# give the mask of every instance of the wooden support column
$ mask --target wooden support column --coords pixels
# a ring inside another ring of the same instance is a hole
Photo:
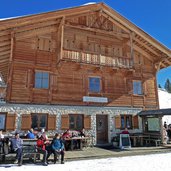
[[[9,64],[8,73],[7,88],[7,96],[6,97],[7,101],[10,101],[11,99],[12,83],[12,79],[13,67],[13,59],[14,49],[15,35],[13,30],[11,33],[11,46],[10,53]]]
[[[61,30],[61,37],[60,42],[61,40],[60,49],[60,59],[64,58],[63,57],[63,49],[64,35],[64,27],[65,21],[65,17],[63,17],[59,26],[59,30]]]
[[[134,36],[133,32],[130,32],[130,46],[131,50],[130,48],[130,54],[132,61],[132,66],[134,66],[134,56],[133,43],[133,36]]]

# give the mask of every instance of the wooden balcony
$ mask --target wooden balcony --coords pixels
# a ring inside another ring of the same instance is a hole
[[[133,64],[132,60],[130,58],[126,57],[120,57],[112,56],[114,57],[108,56],[107,56],[96,54],[82,52],[67,50],[63,50],[63,53],[62,60],[72,61],[80,63],[83,63],[97,65],[107,66],[119,68],[125,68],[129,69],[132,68]]]

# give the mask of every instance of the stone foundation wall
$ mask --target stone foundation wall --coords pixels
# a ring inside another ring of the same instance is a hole
[[[50,105],[33,105],[13,104],[1,104],[0,107],[0,112],[6,112],[10,114],[17,114],[16,121],[16,129],[20,131],[21,125],[21,115],[23,114],[38,113],[47,113],[52,115],[56,115],[57,122],[56,123],[56,130],[52,131],[49,131],[48,134],[51,135],[55,133],[56,132],[62,132],[61,127],[61,115],[66,114],[80,114],[91,115],[91,129],[86,132],[93,137],[93,141],[95,145],[96,143],[96,114],[102,114],[108,115],[108,132],[109,142],[110,142],[112,137],[121,131],[119,129],[115,129],[115,126],[114,117],[121,114],[128,114],[135,115],[143,109],[138,108],[110,107],[99,107],[79,106],[70,106]],[[135,130],[130,130],[131,133],[136,132],[142,132],[142,129],[141,118],[139,118],[139,129]]]

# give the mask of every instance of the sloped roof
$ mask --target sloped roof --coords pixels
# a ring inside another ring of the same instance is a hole
[[[162,116],[165,115],[171,115],[171,108],[167,108],[169,109],[165,109],[151,110],[145,110],[138,113],[139,116],[149,116],[162,115]]]
[[[24,35],[31,35],[31,33],[38,34],[38,28],[41,32],[54,31],[53,29],[60,25],[62,18],[65,17],[65,18],[100,11],[109,17],[107,18],[118,23],[121,28],[127,31],[135,34],[134,45],[139,46],[142,50],[148,54],[156,55],[158,57],[155,61],[156,66],[160,69],[170,66],[171,62],[171,50],[166,47],[153,38],[138,27],[125,18],[105,4],[103,3],[99,3],[97,4],[93,4],[82,6],[65,9],[61,10],[26,16],[4,20],[0,21],[0,71],[2,75],[5,82],[7,81],[8,69],[10,62],[11,58],[10,56],[12,52],[12,37],[15,37],[16,34],[21,36]],[[51,30],[49,29],[51,26],[55,26]],[[46,29],[42,28],[46,26]]]

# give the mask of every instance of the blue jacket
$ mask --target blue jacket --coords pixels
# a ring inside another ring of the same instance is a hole
[[[52,144],[52,149],[55,150],[61,150],[59,149],[64,150],[64,145],[61,139],[53,139]]]
[[[30,131],[27,135],[27,138],[32,139],[36,138],[35,137],[35,135],[31,132]]]

